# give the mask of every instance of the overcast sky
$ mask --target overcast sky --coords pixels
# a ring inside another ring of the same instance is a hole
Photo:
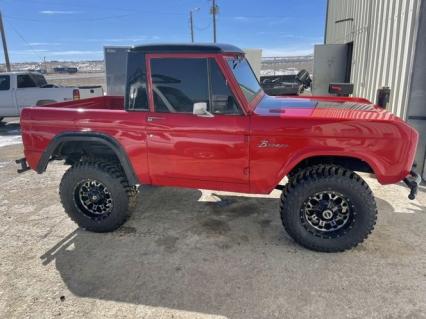
[[[195,36],[197,42],[212,42],[212,24],[209,9],[211,2],[207,0],[124,0],[118,1],[84,0],[0,0],[0,8],[2,12],[6,31],[11,62],[40,61],[45,57],[49,60],[74,60],[103,59],[103,45],[132,45],[156,42],[190,42],[189,10],[199,8],[194,14]],[[218,42],[229,43],[245,48],[263,48],[263,56],[306,55],[313,52],[313,44],[323,42],[326,0],[266,0],[261,1],[247,0],[217,0],[220,10],[217,20],[217,32]],[[0,59],[4,63],[3,53]]]

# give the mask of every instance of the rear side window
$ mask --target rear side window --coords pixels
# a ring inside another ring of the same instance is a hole
[[[155,112],[161,112],[184,113],[192,113],[194,103],[201,102],[209,103],[208,63],[208,59],[184,58],[163,58],[157,59],[155,58],[151,60],[151,69],[153,86],[154,102]]]
[[[31,76],[32,79],[35,83],[37,87],[42,87],[48,84],[47,83],[47,82],[42,74],[34,74],[35,73],[31,74]]]
[[[27,74],[23,74],[25,75],[18,75],[17,78],[17,87],[20,88],[28,88],[37,87],[37,86],[34,80]]]
[[[146,72],[145,57],[144,53],[134,52],[130,52],[128,55],[127,81],[125,99],[125,105],[127,110],[133,110],[148,111],[149,109],[146,82]]]
[[[0,77],[0,90],[9,90],[10,88],[10,77],[7,75],[3,75],[1,76]]]

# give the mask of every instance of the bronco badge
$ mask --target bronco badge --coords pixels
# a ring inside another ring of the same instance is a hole
[[[271,143],[269,140],[263,140],[256,146],[259,148],[285,148],[289,146],[286,144]]]

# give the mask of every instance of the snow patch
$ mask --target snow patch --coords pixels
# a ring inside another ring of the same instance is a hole
[[[20,135],[12,135],[10,136],[0,136],[0,147],[8,146],[9,145],[20,144],[22,143],[22,139]]]

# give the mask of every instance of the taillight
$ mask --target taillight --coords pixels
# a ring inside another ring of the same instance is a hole
[[[80,93],[78,89],[74,89],[73,92],[73,100],[79,100],[80,98]]]

